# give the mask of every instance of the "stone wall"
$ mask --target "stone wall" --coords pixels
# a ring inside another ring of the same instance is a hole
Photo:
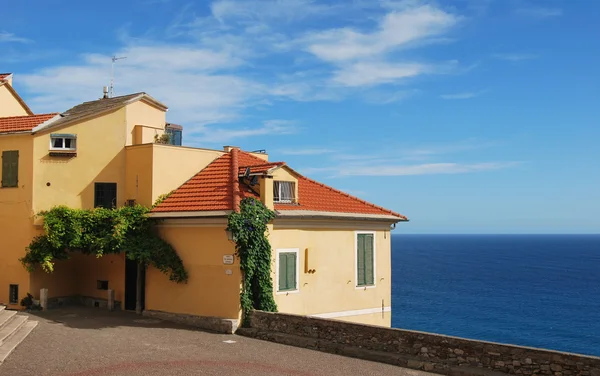
[[[216,317],[200,316],[184,314],[180,314],[160,311],[152,310],[144,310],[142,315],[159,319],[196,327],[220,333],[234,334],[238,327],[238,320],[218,318]]]
[[[357,324],[340,321],[285,314],[256,311],[250,317],[250,327],[237,330],[240,334],[292,345],[313,348],[318,350],[398,365],[404,367],[451,375],[487,375],[500,372],[517,375],[588,376],[600,376],[600,358],[539,349],[472,340],[428,333]]]

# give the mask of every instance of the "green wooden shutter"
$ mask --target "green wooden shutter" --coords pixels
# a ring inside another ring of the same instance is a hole
[[[2,187],[18,187],[18,169],[19,151],[3,151],[2,156]]]
[[[365,238],[364,234],[358,234],[357,237],[357,286],[361,286],[366,284],[365,279]]]
[[[286,289],[287,275],[286,277],[287,265],[287,254],[283,253],[279,253],[279,271],[278,290],[281,291]]]
[[[297,261],[295,252],[286,252],[279,254],[279,264],[278,291],[295,290],[297,289],[296,282],[296,265]]]
[[[296,288],[296,254],[294,253],[288,253],[287,256],[287,288],[290,290],[295,290]]]
[[[365,235],[365,285],[374,285],[374,260],[373,243],[374,241],[372,234]]]

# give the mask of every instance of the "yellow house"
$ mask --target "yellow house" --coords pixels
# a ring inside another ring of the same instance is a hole
[[[29,274],[19,262],[32,238],[42,232],[41,221],[35,214],[61,204],[74,208],[116,207],[135,203],[150,206],[163,194],[173,191],[150,215],[158,220],[159,234],[176,249],[189,275],[188,284],[176,284],[151,266],[144,272],[144,314],[194,323],[199,326],[230,332],[236,329],[240,316],[240,288],[242,277],[233,242],[229,241],[225,231],[228,215],[239,207],[240,198],[254,197],[277,214],[268,227],[272,253],[273,292],[279,311],[390,326],[391,302],[390,227],[407,218],[304,177],[282,162],[269,163],[267,154],[244,152],[235,147],[213,150],[181,146],[181,126],[166,123],[166,106],[145,93],[140,93],[85,102],[62,113],[34,115],[12,88],[12,75],[0,75],[0,151],[3,157],[0,196],[0,250],[0,303],[18,310],[20,300],[29,292],[38,297],[40,289],[48,289],[49,301],[54,305],[66,304],[74,299],[92,306],[105,307],[108,289],[113,290],[117,306],[129,310],[135,309],[136,264],[119,255],[109,255],[99,258],[77,254],[67,261],[58,261],[52,275],[39,270]],[[166,132],[175,145],[157,143]]]

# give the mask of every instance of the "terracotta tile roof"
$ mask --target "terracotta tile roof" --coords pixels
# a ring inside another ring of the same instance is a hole
[[[398,217],[404,220],[408,220],[405,216],[379,206],[370,203],[328,186],[300,175],[298,177],[298,204],[275,204],[274,206],[277,211],[298,210],[328,212],[347,213],[390,215]]]
[[[13,73],[0,73],[0,81],[5,79]]]
[[[151,211],[156,212],[204,211],[232,210],[233,206],[232,178],[231,174],[232,166],[231,152],[218,158],[177,189],[165,200]],[[260,164],[265,161],[245,153],[239,152],[239,164],[251,165],[255,158]],[[257,194],[252,192],[248,187],[242,185],[240,191],[242,198],[251,196],[258,198]]]
[[[152,212],[212,211],[217,210],[233,210],[232,156],[230,152],[218,158],[172,193],[168,198],[155,208]],[[394,212],[367,202],[293,172],[298,177],[298,204],[276,204],[274,208],[278,211],[292,210],[299,211],[314,211],[359,214],[374,214],[394,216],[401,220],[406,220],[406,217]],[[251,167],[251,172],[265,172],[274,167],[284,166],[285,162],[275,162],[269,163],[246,152],[238,151],[238,174],[243,174],[246,167]],[[247,185],[240,184],[241,197],[251,197],[260,198],[258,194],[253,192]]]
[[[239,172],[240,175],[245,174],[247,168],[250,167],[250,174],[263,174],[268,172],[269,170],[285,165],[285,162],[278,162],[264,163],[264,161],[263,160],[263,164],[257,165],[244,165],[240,163]]]
[[[57,113],[51,113],[49,114],[30,115],[22,116],[4,117],[0,117],[0,133],[20,132],[25,131],[31,131],[35,127],[40,124],[58,115]]]

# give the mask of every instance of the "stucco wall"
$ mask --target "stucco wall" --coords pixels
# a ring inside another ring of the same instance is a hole
[[[146,275],[146,309],[149,310],[201,316],[210,316],[231,319],[238,319],[240,310],[239,298],[241,275],[237,258],[233,265],[224,265],[222,256],[234,254],[233,244],[228,241],[224,230],[225,221],[221,227],[160,227],[160,235],[175,248],[189,274],[188,284],[177,284],[169,280],[167,276],[153,268],[149,268]]]
[[[19,102],[12,94],[6,86],[5,84],[0,87],[0,117],[19,116],[23,116],[28,115],[27,111],[25,110]]]
[[[125,152],[126,154],[125,200],[134,199],[139,205],[150,206],[153,204],[152,168],[153,160],[153,144],[140,145],[127,147]]]
[[[25,255],[25,249],[33,237],[32,214],[31,206],[32,196],[32,171],[33,141],[30,134],[22,135],[0,136],[0,156],[2,151],[19,150],[18,187],[0,187],[0,226],[2,230],[0,238],[0,304],[9,304],[9,284],[19,284],[19,300],[24,297],[30,288],[29,283],[29,274],[18,260]],[[9,305],[10,308],[17,308],[19,305],[13,306]]]
[[[145,103],[141,101],[138,101],[126,106],[126,119],[127,123],[126,134],[126,145],[132,145],[135,137],[136,144],[139,144],[153,142],[155,134],[163,134],[166,121],[166,116],[165,112],[151,105]],[[139,140],[139,134],[137,138],[134,135],[136,131],[135,127],[139,125],[140,127],[142,136]]]
[[[391,303],[390,231],[380,230],[373,231],[375,235],[376,256],[375,287],[357,288],[355,262],[356,257],[355,244],[356,231],[348,229],[321,229],[317,228],[297,229],[278,229],[276,225],[271,231],[269,238],[274,251],[273,272],[273,279],[276,289],[277,281],[275,273],[275,256],[278,249],[299,248],[299,291],[292,293],[278,293],[275,298],[280,312],[299,314],[304,315],[325,314],[348,320],[385,326],[391,326],[390,312],[384,312],[382,317],[382,304],[388,311]],[[305,252],[308,248],[308,269],[315,269],[315,273],[305,273]],[[351,311],[369,310],[373,312],[354,316]]]
[[[80,123],[38,133],[34,137],[34,198],[33,205],[35,212],[48,209],[57,205],[66,205],[72,208],[92,208],[94,204],[94,182],[117,182],[117,206],[123,205],[125,198],[125,118],[125,107],[111,113]],[[49,141],[51,133],[68,133],[77,135],[77,156],[69,158],[63,157],[54,157],[49,155]]]
[[[347,323],[339,321],[257,311],[252,314],[250,322],[251,329],[238,331],[239,333],[296,346],[309,347],[324,351],[439,373],[453,375],[486,375],[489,370],[517,375],[530,375],[535,374],[561,376],[573,375],[588,376],[600,376],[600,358],[518,346],[508,345],[421,332]]]

